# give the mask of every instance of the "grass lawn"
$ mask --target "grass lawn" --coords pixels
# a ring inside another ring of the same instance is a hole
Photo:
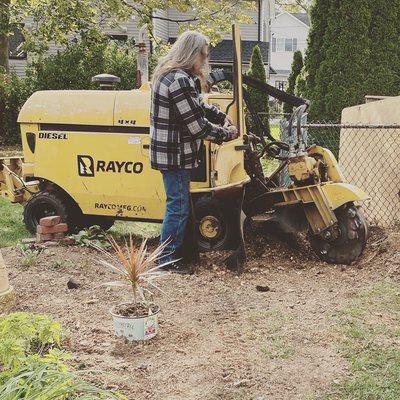
[[[7,200],[0,198],[0,248],[16,245],[22,238],[25,238],[33,236],[25,229],[23,222],[23,207],[18,204],[12,204]],[[141,237],[155,237],[159,235],[161,226],[160,224],[156,224],[133,222],[116,221],[115,225],[110,229],[109,233],[117,237],[127,236],[130,234]]]
[[[25,228],[23,221],[23,207],[18,204],[11,204],[7,199],[0,198],[0,248],[15,245],[20,239],[32,236]]]
[[[354,300],[344,309],[339,312],[335,317],[340,326],[343,339],[342,354],[348,361],[350,368],[350,377],[334,386],[331,393],[325,398],[331,400],[350,400],[357,399],[380,400],[400,400],[400,286],[396,284],[383,282],[375,285],[368,291],[364,293]]]

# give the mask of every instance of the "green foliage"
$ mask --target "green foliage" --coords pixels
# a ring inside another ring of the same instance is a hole
[[[400,55],[399,36],[400,30],[399,26],[400,8],[399,2],[393,2],[386,0],[376,0],[372,2],[371,9],[372,18],[369,30],[369,36],[370,42],[368,71],[365,82],[365,93],[371,95],[398,95],[400,90]]]
[[[332,0],[315,0],[310,10],[311,25],[308,37],[307,49],[305,55],[304,63],[307,74],[307,82],[305,96],[310,99],[312,91],[315,85],[315,79],[318,69],[325,57],[325,49],[323,46],[328,23],[328,16]]]
[[[21,78],[14,74],[0,74],[0,93],[5,102],[4,115],[0,111],[0,144],[13,144],[21,142],[17,120],[20,109],[31,94],[38,90],[97,89],[98,85],[91,83],[91,77],[101,73],[108,73],[120,76],[121,82],[115,86],[120,90],[129,90],[136,87],[136,67],[137,51],[131,43],[119,43],[106,39],[87,35],[77,43],[69,43],[65,50],[49,56],[39,56],[28,64],[25,78]],[[1,123],[2,115],[5,123]]]
[[[310,120],[322,120],[339,121],[342,109],[346,107],[362,103],[366,94],[385,95],[395,95],[399,94],[400,72],[400,47],[398,43],[399,30],[398,19],[400,15],[400,3],[387,0],[374,1],[356,0],[333,1],[317,0],[311,11],[311,27],[308,46],[305,59],[306,91],[305,96],[311,100]]]
[[[20,312],[6,316],[0,317],[0,363],[5,368],[11,370],[17,369],[23,364],[26,357],[33,354],[45,355],[51,348],[60,346],[62,337],[61,330],[61,325],[45,315],[36,315]]]
[[[11,204],[8,199],[0,198],[0,233],[1,231],[0,240],[0,248],[10,246],[17,244],[20,239],[25,238],[32,235],[26,230],[22,220],[22,215],[23,209],[21,205],[17,204]]]
[[[123,399],[122,396],[100,389],[81,380],[75,373],[71,372],[65,362],[71,357],[60,349],[62,336],[61,325],[45,315],[37,315],[25,313],[14,313],[0,318],[0,400],[33,399],[43,400],[102,399]]]
[[[288,79],[288,84],[287,93],[294,94],[295,92],[296,81],[302,70],[303,66],[303,57],[301,51],[298,50],[294,52],[292,65],[291,66],[291,72]],[[294,107],[289,104],[285,103],[283,109],[284,113],[292,113]]]
[[[106,249],[112,247],[107,239],[106,234],[99,226],[95,225],[89,228],[82,230],[75,235],[74,236],[76,243],[80,245],[80,246],[91,247],[94,245],[101,248]]]
[[[37,264],[38,257],[41,252],[41,249],[35,248],[35,245],[23,244],[22,243],[18,245],[19,250],[20,250],[24,257],[22,261],[22,265],[26,267],[31,267]]]
[[[310,5],[312,0],[276,0],[275,2],[277,6],[287,12],[292,13],[309,12]]]
[[[248,90],[250,101],[256,113],[264,113],[260,116],[262,120],[267,131],[270,132],[269,119],[269,96],[261,91],[255,88],[249,87]],[[252,55],[250,61],[250,67],[248,75],[257,79],[263,82],[266,82],[266,73],[260,48],[257,44],[253,49]],[[248,128],[251,130],[249,131],[254,131],[254,125],[252,120],[248,114],[246,120]]]
[[[33,88],[30,82],[19,77],[15,74],[5,74],[4,71],[0,69],[0,145],[12,144],[20,141],[19,132],[17,121],[18,114],[20,109],[26,100],[33,92]]]
[[[33,82],[34,90],[93,89],[99,88],[96,84],[91,83],[91,78],[95,75],[102,73],[107,73],[119,76],[122,80],[115,88],[122,90],[127,90],[135,88],[136,84],[136,63],[137,53],[132,44],[126,43],[117,43],[113,41],[94,37],[87,37],[77,43],[72,43],[68,44],[65,50],[56,54],[45,57],[41,56],[30,64],[27,71],[27,78]]]
[[[60,0],[23,0],[25,1],[11,0],[11,4],[5,4],[4,8],[8,11],[7,17],[0,26],[0,34],[11,34],[11,24],[23,23],[28,16],[34,21],[29,28],[25,27],[23,31],[26,41],[24,47],[26,51],[43,54],[51,40],[58,44],[67,45],[71,34],[79,37],[83,35],[100,36],[100,20],[102,29],[116,28],[134,17],[140,27],[146,24],[151,37],[154,33],[154,11],[175,8],[183,12],[196,10],[195,16],[184,23],[179,23],[179,29],[184,30],[194,28],[208,35],[214,43],[222,39],[222,33],[230,31],[233,21],[250,23],[251,19],[247,16],[245,10],[255,10],[255,2],[248,0],[239,0],[235,2],[228,0],[220,0],[216,2],[212,0],[137,0],[132,2],[109,0],[84,0],[80,1]]]
[[[300,73],[297,77],[295,87],[295,95],[296,95],[303,98],[307,98],[307,72],[304,66],[303,67]]]

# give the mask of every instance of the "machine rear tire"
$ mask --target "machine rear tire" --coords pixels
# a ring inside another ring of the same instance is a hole
[[[349,264],[356,260],[362,253],[366,245],[368,230],[367,223],[362,213],[352,202],[341,207],[334,211],[338,220],[339,236],[335,239],[330,241],[322,238],[320,235],[314,235],[310,233],[308,235],[311,246],[318,256],[325,262],[335,264]]]
[[[70,226],[68,223],[69,220],[68,209],[65,203],[59,197],[52,193],[46,192],[39,192],[31,197],[26,204],[24,210],[23,218],[25,226],[30,233],[35,234],[37,226],[41,218],[51,216],[57,215],[61,217],[62,222],[66,222]]]
[[[226,249],[230,246],[232,239],[235,234],[235,227],[231,211],[230,213],[231,208],[226,206],[227,205],[215,198],[203,197],[196,201],[194,206],[196,221],[196,234],[199,251],[203,252]]]

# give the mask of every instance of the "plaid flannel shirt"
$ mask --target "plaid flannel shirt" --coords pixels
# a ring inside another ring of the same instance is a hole
[[[203,138],[221,144],[229,135],[229,131],[225,128],[215,125],[224,123],[226,115],[215,107],[204,103],[194,81],[193,76],[185,70],[180,69],[171,71],[153,83],[150,119],[150,154],[151,168],[159,170],[184,169],[190,169],[198,167],[198,152]]]

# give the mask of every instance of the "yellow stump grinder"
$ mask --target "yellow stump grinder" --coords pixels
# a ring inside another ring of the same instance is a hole
[[[238,27],[233,26],[234,64],[232,72],[216,71],[211,76],[212,83],[226,79],[233,83],[233,94],[212,93],[204,95],[204,101],[216,105],[231,116],[240,133],[236,140],[219,145],[205,141],[198,150],[200,165],[192,172],[191,190],[197,247],[202,251],[218,249],[235,249],[226,262],[231,269],[238,269],[245,259],[243,240],[243,218],[275,222],[288,232],[300,231],[307,232],[311,246],[321,259],[330,263],[349,263],[357,259],[365,247],[367,232],[366,224],[359,207],[359,202],[369,198],[362,190],[345,182],[335,157],[328,149],[306,143],[306,134],[301,126],[301,118],[309,106],[306,101],[242,74],[240,33]],[[150,87],[147,83],[137,90],[110,91],[115,76],[97,76],[104,90],[56,90],[35,92],[26,102],[19,115],[24,158],[0,158],[0,194],[12,202],[24,204],[24,220],[28,230],[34,233],[40,217],[59,214],[68,225],[70,233],[96,224],[107,230],[117,220],[162,222],[165,208],[165,196],[161,174],[149,167],[149,133]],[[246,89],[250,85],[296,107],[288,123],[288,139],[284,141],[276,140],[267,130],[251,104]],[[270,176],[264,176],[261,158],[275,161],[277,168]],[[244,115],[244,104],[253,121],[254,133],[246,130]],[[290,184],[280,186],[278,177],[283,173],[290,177]]]

